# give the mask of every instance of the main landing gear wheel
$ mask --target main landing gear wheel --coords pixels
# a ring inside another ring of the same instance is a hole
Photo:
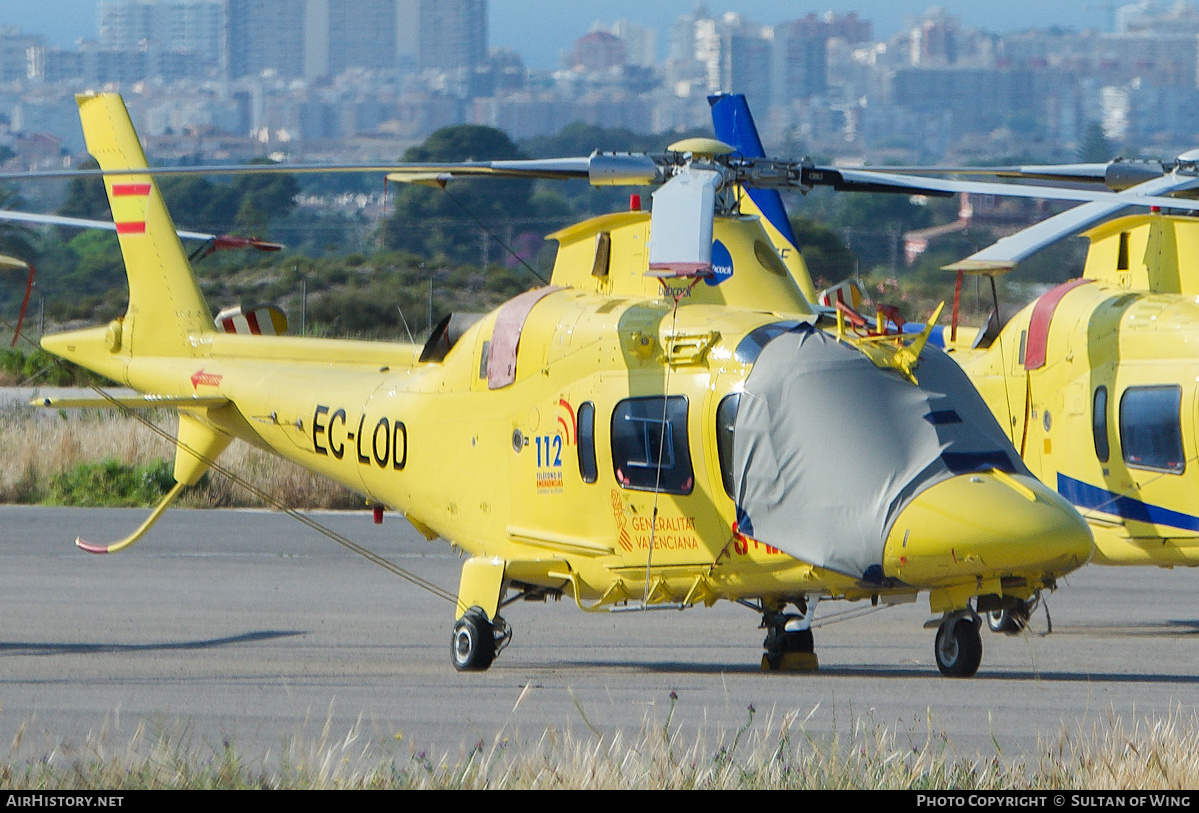
[[[988,628],[993,632],[1014,635],[1019,633],[1027,628],[1032,611],[1033,606],[1031,602],[1021,600],[1014,606],[1007,609],[991,611],[987,615]]]
[[[954,613],[948,616],[941,624],[936,635],[934,650],[936,661],[940,672],[947,677],[971,677],[976,673],[981,662],[982,652],[982,644],[978,622],[973,614]]]
[[[471,607],[453,627],[451,652],[454,666],[457,671],[483,671],[489,668],[494,659],[510,640],[512,632],[510,626],[498,615],[494,622],[489,621],[484,611],[477,607]]]
[[[765,651],[762,657],[761,666],[762,671],[818,671],[818,659],[814,652],[814,636],[803,615],[787,614],[780,612],[763,612],[763,626],[768,630],[763,644]]]

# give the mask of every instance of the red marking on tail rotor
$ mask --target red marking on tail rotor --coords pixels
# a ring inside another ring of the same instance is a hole
[[[251,334],[256,335],[261,335],[261,331],[256,314],[252,309],[243,314],[249,328]]]

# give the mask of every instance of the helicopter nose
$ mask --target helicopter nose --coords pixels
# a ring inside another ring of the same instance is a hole
[[[994,471],[956,475],[921,492],[895,519],[884,546],[884,574],[912,584],[946,584],[969,577],[1003,577],[1056,578],[1085,564],[1093,554],[1093,539],[1087,524],[1063,498],[1031,476]]]

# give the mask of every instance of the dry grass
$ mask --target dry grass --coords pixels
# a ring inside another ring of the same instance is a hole
[[[1117,718],[1098,731],[1062,736],[1043,746],[1043,755],[1029,759],[957,758],[946,737],[930,732],[922,745],[910,745],[910,736],[860,721],[841,734],[809,735],[800,711],[754,725],[751,717],[740,730],[686,736],[668,720],[647,719],[638,734],[607,737],[548,729],[536,740],[518,746],[501,734],[451,755],[406,748],[396,737],[364,735],[361,724],[342,735],[326,729],[315,742],[291,738],[256,758],[240,752],[231,741],[195,748],[186,724],[158,732],[141,725],[126,744],[114,744],[115,736],[102,731],[79,746],[56,744],[30,757],[23,727],[14,741],[10,761],[0,764],[0,787],[7,789],[273,788],[278,789],[384,788],[471,789],[882,789],[905,790],[1180,790],[1199,786],[1199,720],[1178,714],[1139,721],[1128,728]]]
[[[0,406],[0,503],[29,503],[43,500],[53,477],[84,464],[115,460],[125,465],[144,466],[163,459],[173,461],[174,451],[170,444],[134,418],[109,410],[48,410],[22,405]],[[319,475],[237,441],[219,457],[220,464],[295,508],[359,508],[364,504],[361,497]],[[212,475],[203,483],[182,494],[179,505],[186,507],[266,507],[264,502],[220,475]],[[144,416],[173,436],[176,432],[177,417],[172,410],[149,412]]]

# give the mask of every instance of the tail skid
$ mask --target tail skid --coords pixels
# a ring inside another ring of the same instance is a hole
[[[160,517],[186,485],[182,482],[177,482],[145,521],[130,535],[119,541],[105,545],[99,545],[83,540],[81,536],[76,538],[75,543],[77,547],[86,552],[96,554],[116,553],[130,546],[139,540]]]

